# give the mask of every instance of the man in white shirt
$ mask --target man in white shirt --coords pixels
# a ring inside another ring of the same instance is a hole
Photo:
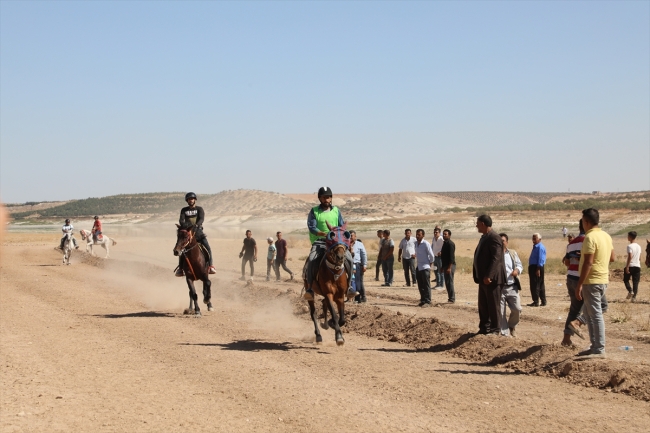
[[[442,272],[441,250],[444,243],[444,240],[441,234],[441,228],[437,225],[434,230],[434,236],[432,240],[431,245],[434,256],[434,266],[436,267],[435,274],[436,286],[433,288],[443,290],[444,288],[444,272]]]
[[[72,235],[73,233],[73,226],[70,221],[70,219],[65,219],[65,223],[62,227],[63,236],[61,239],[59,249],[63,250],[63,245],[66,238],[67,233],[68,234]],[[75,238],[73,236],[72,239],[75,250],[76,249],[80,248],[79,247]]]
[[[504,262],[507,276],[506,283],[501,290],[499,314],[500,331],[501,335],[515,337],[515,328],[519,321],[522,309],[520,299],[519,291],[521,288],[518,277],[524,269],[516,251],[508,249],[508,236],[505,232],[499,234],[502,240],[504,249]],[[507,318],[506,304],[510,310],[510,316]]]
[[[406,284],[406,287],[411,287],[411,280],[415,286],[416,282],[415,261],[415,247],[416,239],[411,236],[411,229],[406,229],[404,239],[402,239],[399,245],[398,258],[398,262],[402,262],[403,266]]]
[[[420,300],[419,306],[425,308],[431,306],[430,270],[434,260],[434,255],[430,244],[424,239],[425,233],[423,229],[416,229],[416,237],[415,254],[417,262],[416,278],[421,299]]]
[[[632,231],[628,233],[629,244],[627,247],[627,257],[626,266],[624,270],[624,283],[628,293],[627,299],[635,303],[638,290],[641,267],[640,268],[641,247],[635,240],[637,236],[637,231]],[[630,284],[630,279],[632,279],[632,287]]]

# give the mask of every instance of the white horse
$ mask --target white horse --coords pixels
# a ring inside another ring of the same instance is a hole
[[[94,243],[93,240],[91,231],[85,230],[83,228],[80,232],[82,239],[86,241],[86,251],[91,253],[91,255],[95,255],[93,251],[93,245],[100,245],[106,250],[106,254],[105,258],[109,258],[109,245],[115,246],[117,243],[115,240],[105,235],[102,235],[102,239]]]
[[[70,265],[70,259],[71,253],[74,248],[72,233],[67,233],[66,232],[65,237],[63,244],[63,264],[68,265]]]

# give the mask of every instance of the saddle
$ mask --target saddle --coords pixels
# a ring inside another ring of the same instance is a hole
[[[99,234],[95,236],[95,243],[97,243],[103,241],[103,234]]]

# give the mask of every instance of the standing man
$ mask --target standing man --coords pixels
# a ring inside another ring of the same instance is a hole
[[[398,256],[398,262],[402,262],[406,284],[406,287],[411,287],[411,280],[415,286],[416,283],[415,262],[415,247],[416,239],[411,236],[411,229],[406,229],[404,239],[402,239],[399,245]]]
[[[266,281],[270,281],[270,272],[272,268],[275,269],[274,260],[276,253],[276,247],[273,243],[273,238],[268,236],[267,240],[268,244],[267,261],[267,266]],[[276,270],[276,274],[278,273]]]
[[[482,234],[474,254],[473,277],[478,286],[479,334],[499,334],[500,325],[497,305],[500,304],[500,298],[501,290],[506,281],[506,277],[504,261],[504,250],[502,241],[499,235],[492,230],[492,220],[489,215],[483,214],[477,218],[476,226],[478,231]]]
[[[383,230],[377,230],[378,244],[378,256],[376,266],[376,274],[375,281],[379,281],[379,273],[382,268],[381,257],[381,252],[383,244]]]
[[[566,226],[563,226],[562,230],[563,238],[566,238],[568,233],[568,228],[567,230]]]
[[[326,246],[325,237],[329,231],[328,224],[332,227],[342,227],[344,224],[343,216],[338,207],[332,205],[332,190],[328,187],[320,187],[318,193],[319,205],[312,208],[307,219],[307,226],[309,230],[312,246],[303,270],[303,274],[307,283],[303,297],[306,300],[313,300],[314,296],[311,286],[318,266],[320,265],[320,261],[326,252]],[[349,250],[347,250],[344,265],[349,277],[349,284],[347,296],[350,298],[356,296],[356,292],[352,287],[352,256]]]
[[[364,282],[364,277],[367,267],[367,255],[365,247],[361,241],[357,239],[356,231],[350,229],[351,241],[351,247],[354,265],[357,294],[355,298],[355,303],[366,303],[366,298]]]
[[[454,279],[454,275],[456,267],[455,258],[455,244],[451,239],[451,231],[446,228],[443,232],[443,236],[444,242],[441,251],[440,260],[441,258],[441,270],[444,275],[444,283],[445,283],[448,295],[448,303],[455,303]]]
[[[443,267],[441,259],[441,252],[444,241],[443,237],[441,235],[441,229],[438,225],[434,229],[434,235],[431,244],[432,249],[434,256],[435,278],[436,284],[434,288],[439,289],[444,288],[444,276]]]
[[[520,282],[518,277],[524,269],[516,251],[508,249],[508,235],[502,232],[499,236],[501,237],[504,249],[504,261],[507,277],[506,282],[501,291],[499,307],[500,325],[500,329],[501,335],[516,337],[516,332],[515,328],[519,321],[522,309],[520,300],[519,291],[521,288]],[[507,317],[506,304],[510,310],[510,316]]]
[[[625,286],[628,291],[627,299],[635,303],[638,290],[641,267],[640,268],[641,247],[635,240],[637,236],[637,231],[629,231],[628,236],[627,257],[626,266],[624,270],[624,282]],[[630,286],[630,278],[633,282],[633,286]]]
[[[529,265],[528,269],[531,295],[533,302],[527,306],[532,307],[539,307],[541,302],[541,306],[546,306],[547,304],[544,279],[544,268],[546,260],[546,251],[545,247],[541,242],[542,236],[538,233],[534,233],[532,237],[533,248],[529,258]]]
[[[209,257],[208,264],[208,274],[216,274],[216,270],[213,264],[211,249],[206,236],[203,231],[202,225],[205,217],[204,211],[202,207],[196,205],[197,198],[196,194],[192,192],[188,192],[185,196],[185,201],[189,205],[181,209],[179,220],[180,227],[184,228],[195,227],[194,235],[198,242],[201,243],[207,252]],[[174,276],[179,277],[184,277],[184,272],[181,265],[184,257],[180,254],[179,259],[179,265]],[[99,228],[101,233],[101,222]]]
[[[252,238],[252,234],[251,230],[246,230],[246,236],[243,241],[243,245],[239,255],[240,258],[242,258],[241,271],[242,277],[241,275],[240,280],[245,281],[245,266],[248,261],[250,268],[250,278],[252,281],[254,274],[254,264],[257,260],[257,249],[256,242],[254,238]]]
[[[279,231],[276,233],[277,241],[275,241],[275,246],[277,251],[274,268],[276,277],[276,281],[280,281],[280,266],[287,272],[290,274],[290,279],[293,280],[294,276],[293,272],[287,267],[288,251],[287,241],[282,238],[282,232]]]
[[[393,271],[394,261],[394,241],[390,237],[390,230],[383,230],[384,241],[383,239],[382,249],[379,254],[380,254],[385,282],[382,286],[389,287],[393,284],[393,277],[394,269]]]
[[[586,233],[582,247],[580,262],[580,276],[576,288],[576,298],[580,300],[584,299],[584,312],[587,323],[591,345],[590,349],[579,353],[578,355],[592,358],[605,357],[605,324],[603,316],[601,303],[609,282],[609,263],[616,260],[611,237],[599,228],[599,211],[593,208],[582,210],[582,223]]]
[[[424,229],[416,229],[416,245],[415,252],[417,263],[416,278],[420,295],[420,303],[417,305],[424,308],[431,306],[431,297],[430,274],[431,266],[433,265],[434,257],[430,244],[424,239],[425,233]]]

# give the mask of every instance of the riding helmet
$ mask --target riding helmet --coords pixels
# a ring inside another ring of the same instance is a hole
[[[193,192],[188,192],[185,196],[185,201],[189,200],[190,199],[195,199],[196,201],[197,197],[196,194]]]
[[[70,223],[70,219],[65,219],[65,223],[68,224]]]
[[[325,196],[332,196],[332,190],[328,187],[320,187],[319,191],[318,192],[318,197]]]

